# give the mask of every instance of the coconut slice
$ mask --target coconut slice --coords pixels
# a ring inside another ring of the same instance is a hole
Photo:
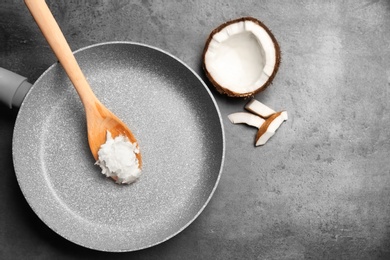
[[[248,125],[253,126],[257,128],[260,128],[261,126],[265,121],[264,119],[256,115],[250,113],[244,112],[238,112],[236,113],[235,113],[228,115],[229,120],[233,123],[236,124],[244,123]]]
[[[252,17],[245,17],[227,22],[212,31],[206,42],[203,54],[203,67],[206,75],[210,81],[220,93],[233,97],[243,97],[252,96],[260,91],[264,90],[272,81],[276,74],[280,63],[280,48],[275,38],[269,29],[263,23]]]
[[[267,118],[276,113],[276,111],[275,111],[259,101],[255,99],[252,99],[246,104],[245,109],[249,111],[262,117],[263,118]]]
[[[235,124],[243,123],[255,127],[259,129],[256,136],[255,141],[256,146],[264,145],[275,133],[282,123],[288,119],[287,111],[282,111],[273,114],[269,118],[265,120],[259,116],[246,112],[239,112],[228,115],[229,120]]]
[[[266,120],[262,126],[260,127],[256,136],[256,140],[255,145],[257,146],[264,145],[275,133],[282,123],[288,119],[288,116],[286,111],[282,111],[274,114]]]

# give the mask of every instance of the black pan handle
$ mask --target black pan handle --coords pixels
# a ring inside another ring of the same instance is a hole
[[[15,73],[0,67],[0,102],[6,105],[11,108],[20,107],[26,95],[31,88],[32,84],[28,82],[26,78]]]

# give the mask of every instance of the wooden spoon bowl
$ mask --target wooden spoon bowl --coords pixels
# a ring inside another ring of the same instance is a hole
[[[106,140],[106,134],[108,130],[111,133],[112,137],[117,137],[115,136],[122,135],[127,136],[127,137],[131,143],[138,143],[134,135],[126,125],[114,114],[109,110],[96,98],[94,108],[90,106],[86,107],[87,128],[88,132],[88,140],[90,148],[95,160],[98,160],[98,152],[100,147]],[[140,169],[142,165],[142,158],[139,152],[136,156],[138,160]]]

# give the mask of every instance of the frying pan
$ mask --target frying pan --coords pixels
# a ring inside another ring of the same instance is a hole
[[[139,250],[159,244],[178,234],[195,220],[206,206],[213,194],[219,181],[223,165],[225,149],[225,140],[222,121],[218,107],[208,88],[194,71],[174,56],[154,47],[132,42],[107,42],[86,47],[75,52],[75,57],[96,95],[103,103],[129,126],[137,137],[143,156],[143,174],[138,181],[130,185],[118,185],[102,175],[89,150],[84,110],[77,94],[59,63],[52,65],[33,85],[24,98],[16,120],[13,138],[13,157],[16,176],[22,192],[30,206],[42,221],[54,231],[68,240],[85,247],[97,250],[115,252]],[[23,88],[28,90],[22,78]]]

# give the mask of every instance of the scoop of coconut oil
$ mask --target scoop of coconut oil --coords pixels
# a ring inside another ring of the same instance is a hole
[[[135,181],[140,177],[141,173],[138,160],[136,156],[139,152],[137,147],[137,143],[131,143],[126,136],[120,135],[114,138],[113,139],[111,133],[107,130],[106,142],[102,144],[98,152],[98,159],[95,164],[99,165],[102,170],[102,174],[108,177],[115,179],[117,183],[125,184],[123,183],[129,184]]]

